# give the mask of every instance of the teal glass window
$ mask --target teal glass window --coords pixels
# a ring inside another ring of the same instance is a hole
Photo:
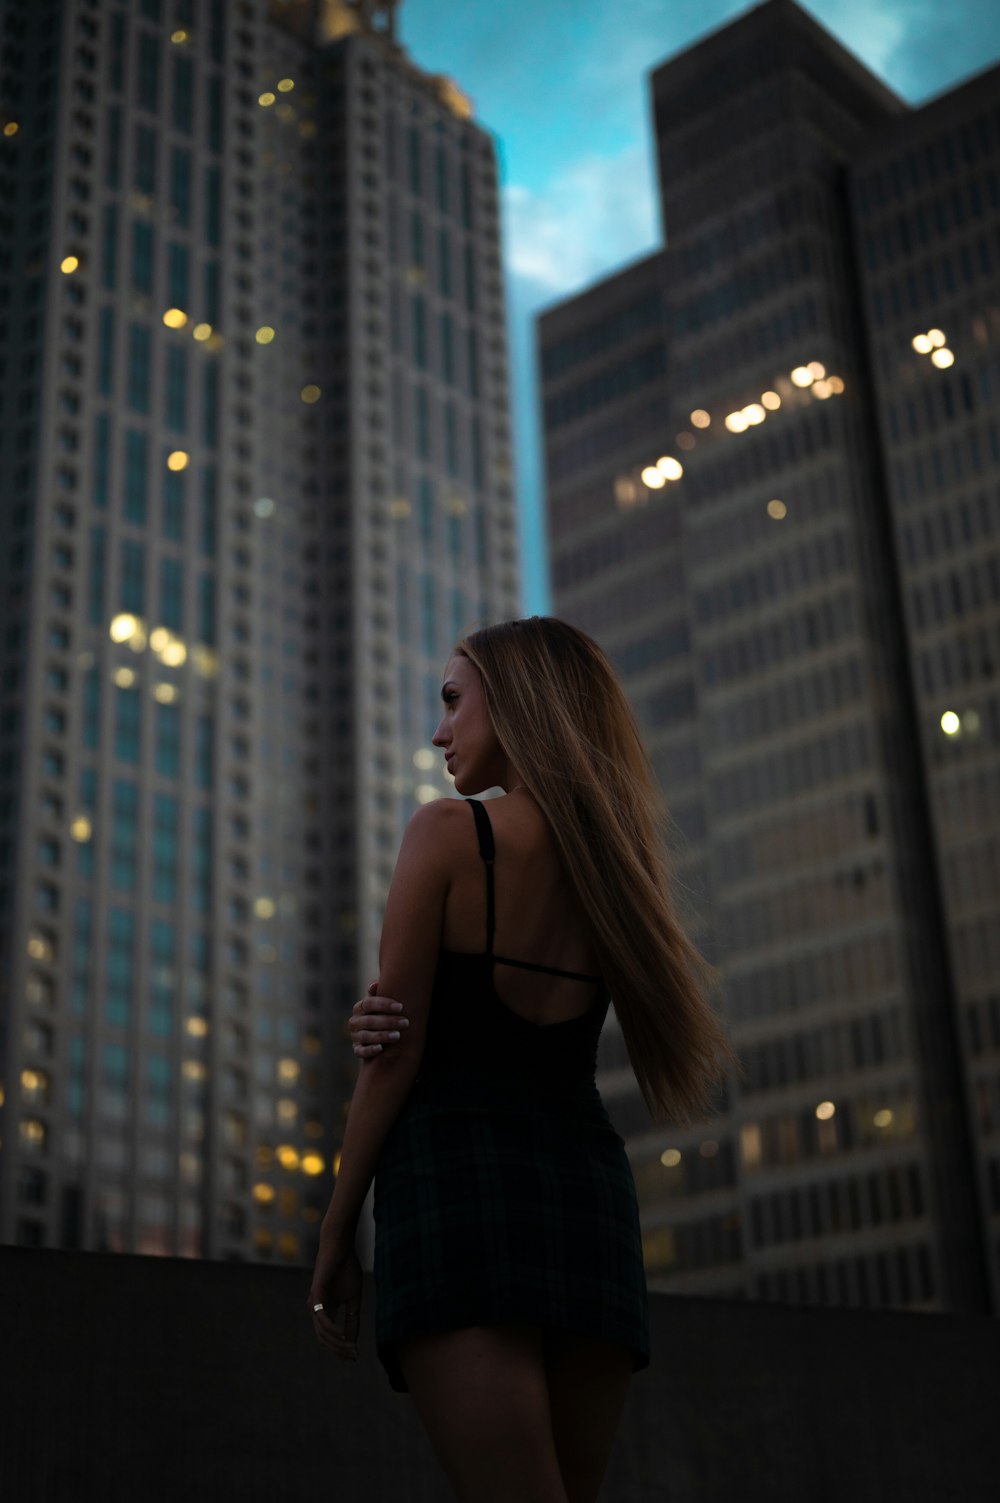
[[[97,802],[97,775],[95,767],[85,767],[80,771],[79,792],[79,798],[82,809],[92,812],[96,810]]]
[[[122,108],[116,105],[107,110],[105,187],[117,189],[121,184],[122,142]]]
[[[207,144],[209,149],[216,152],[221,152],[223,148],[224,108],[223,81],[218,75],[212,75],[206,80],[207,103]]]
[[[141,12],[146,18],[158,22],[161,18],[161,0],[140,0],[140,6]]]
[[[110,89],[116,92],[122,92],[124,85],[124,65],[127,47],[127,19],[124,13],[112,13],[110,25],[111,47],[108,75]]]
[[[222,207],[221,184],[221,172],[218,167],[210,166],[204,170],[204,219],[206,244],[217,248],[221,242],[221,215]]]
[[[423,648],[425,654],[432,657],[436,656],[437,650],[435,622],[435,583],[432,575],[425,571],[421,577],[421,617]]]
[[[129,910],[111,906],[108,917],[108,934],[106,976],[105,1011],[107,1023],[118,1026],[126,1026],[130,1019],[134,980],[134,950],[135,928],[134,916]]]
[[[150,1033],[160,1037],[169,1037],[173,1033],[176,984],[170,978],[176,974],[177,946],[175,925],[155,918],[150,925],[151,975],[150,1003],[148,1023]]]
[[[132,225],[132,250],[131,273],[132,285],[135,289],[151,294],[154,288],[154,273],[155,239],[153,226],[143,221],[134,221]]]
[[[83,678],[83,743],[86,748],[93,749],[98,748],[100,735],[100,703],[101,687],[100,670],[96,666],[86,671]]]
[[[188,135],[192,135],[193,125],[194,87],[194,64],[191,58],[176,54],[173,60],[172,121],[174,129]]]
[[[187,311],[189,306],[190,288],[190,255],[187,247],[175,242],[170,242],[167,249],[167,305]]]
[[[441,373],[444,380],[450,384],[455,384],[454,338],[453,321],[450,313],[445,312],[440,315],[439,324],[439,336],[441,356]]]
[[[469,329],[467,336],[467,384],[468,394],[472,397],[479,397],[478,346],[478,339],[475,329]]]
[[[127,520],[145,524],[147,517],[147,502],[146,498],[148,455],[148,436],[143,430],[127,429],[125,439],[124,513]]]
[[[207,645],[214,645],[216,638],[216,591],[214,574],[203,573],[199,576],[197,598],[197,617],[196,640]]]
[[[151,332],[148,326],[132,323],[129,327],[127,358],[127,377],[126,390],[128,406],[134,411],[145,414],[150,411],[151,355]]]
[[[212,815],[210,807],[198,806],[193,811],[194,838],[192,850],[193,856],[193,869],[192,906],[195,912],[206,913],[210,910],[212,879],[212,833],[211,829]]]
[[[86,1014],[90,985],[93,928],[92,905],[90,899],[78,899],[74,906],[74,928],[71,953],[71,1005],[74,1015],[81,1016]]]
[[[430,459],[430,418],[428,393],[423,387],[419,386],[414,390],[415,412],[416,446],[418,456],[422,459]]]
[[[163,625],[174,631],[179,632],[183,631],[183,566],[179,560],[172,558],[162,558],[160,562],[160,619]]]
[[[183,433],[187,425],[188,353],[181,345],[170,345],[166,353],[165,406],[165,423],[168,428],[179,433]],[[184,306],[172,302],[171,306]]]
[[[120,606],[121,610],[141,615],[145,614],[145,545],[137,540],[125,539],[120,544],[121,567]]]
[[[114,689],[115,709],[115,754],[119,761],[137,765],[140,755],[141,693],[136,687],[123,687],[115,685]]]
[[[95,526],[90,529],[87,620],[92,624],[102,624],[105,619],[106,538],[106,530],[104,526]]]
[[[101,264],[101,284],[105,289],[114,290],[117,280],[118,203],[114,202],[105,205],[103,217]]]
[[[422,146],[419,130],[413,126],[409,126],[407,132],[407,160],[408,180],[410,191],[417,196],[422,192]]]
[[[129,1055],[125,1045],[118,1043],[105,1044],[102,1051],[103,1073],[104,1088],[114,1093],[123,1093],[127,1091],[129,1083]]]
[[[133,186],[142,193],[153,195],[156,191],[156,132],[152,127],[137,125],[135,131],[134,178]]]
[[[422,212],[418,209],[413,209],[410,214],[410,264],[419,267],[423,267],[425,262],[424,222]]]
[[[447,472],[451,478],[458,475],[458,448],[456,415],[452,401],[446,401],[443,408],[445,460]]]
[[[111,844],[110,855],[112,884],[115,888],[129,892],[134,890],[136,883],[136,868],[138,797],[136,783],[123,779],[115,779],[113,785]]]
[[[446,152],[442,145],[438,145],[435,154],[435,178],[436,204],[439,211],[447,214],[449,205],[448,165]]]
[[[473,515],[476,562],[480,569],[485,568],[487,560],[487,534],[486,517],[484,509],[479,505]]]
[[[467,230],[472,229],[472,194],[471,171],[468,163],[463,161],[460,172],[460,193],[461,219],[463,227]]]
[[[213,737],[213,717],[209,715],[201,715],[196,719],[195,733],[195,781],[197,788],[210,789],[213,785],[214,756]]]
[[[192,160],[191,152],[183,148],[173,147],[171,153],[170,188],[170,203],[176,212],[175,224],[181,228],[189,228],[191,221]]]
[[[95,430],[93,476],[93,499],[95,506],[103,509],[107,507],[110,469],[111,461],[112,421],[109,412],[99,412],[95,418]]]
[[[101,309],[99,317],[98,382],[99,395],[113,395],[114,349],[114,310],[110,305]]]
[[[156,702],[154,708],[154,759],[156,771],[168,777],[178,777],[180,772],[181,734],[181,712],[179,704]]]
[[[178,802],[175,797],[165,794],[155,794],[154,799],[152,843],[153,847],[152,876],[152,891],[154,900],[171,904],[177,902],[178,850]]]
[[[216,261],[207,261],[203,269],[203,287],[204,317],[206,321],[214,326],[219,322],[220,310],[220,263]]]
[[[202,439],[205,444],[213,445],[217,443],[218,410],[219,400],[219,376],[218,367],[212,362],[204,367],[204,377],[202,419]]]
[[[476,418],[472,422],[470,430],[471,463],[473,484],[478,489],[482,489],[484,482],[482,429],[480,419]]]
[[[137,102],[140,107],[153,114],[157,114],[159,99],[159,72],[160,48],[158,39],[147,31],[140,31],[138,41],[138,77]]]
[[[216,557],[217,541],[217,515],[218,511],[217,474],[215,466],[208,466],[202,471],[199,547],[202,555],[211,558]]]
[[[439,229],[438,238],[438,290],[443,297],[451,297],[453,290],[451,242],[449,229],[443,226]]]
[[[422,294],[417,293],[411,297],[411,316],[413,360],[419,369],[426,369],[428,362],[427,333],[427,312],[425,299]]]
[[[471,243],[466,245],[464,255],[465,279],[465,305],[470,312],[474,312],[476,307],[476,282],[474,250]]]
[[[418,480],[417,491],[417,514],[419,535],[422,542],[429,546],[433,544],[434,538],[434,500],[432,483],[427,477],[423,476]]]
[[[462,560],[463,548],[463,528],[462,517],[455,515],[449,515],[447,522],[448,548],[449,554],[454,563],[458,563]]]
[[[209,54],[212,61],[220,66],[225,60],[225,36],[228,17],[226,0],[210,0],[209,25]]]
[[[167,470],[163,482],[163,535],[170,540],[182,542],[184,537],[185,483],[185,472]]]
[[[466,634],[470,624],[466,615],[465,599],[461,590],[456,588],[451,591],[451,636],[453,641],[458,641]]]

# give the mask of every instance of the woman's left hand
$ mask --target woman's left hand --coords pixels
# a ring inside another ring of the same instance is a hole
[[[360,1262],[353,1248],[346,1249],[334,1246],[324,1246],[322,1237],[308,1297],[308,1304],[318,1341],[343,1359],[356,1360],[363,1282]]]

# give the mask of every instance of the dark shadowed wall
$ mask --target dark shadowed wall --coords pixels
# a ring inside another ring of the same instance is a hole
[[[373,1295],[368,1287],[360,1361],[343,1365],[316,1345],[306,1311],[309,1272],[252,1265],[1,1248],[2,1356],[0,1363],[0,1496],[12,1503],[407,1503],[453,1503],[406,1397],[391,1392],[372,1351]],[[635,1380],[602,1503],[992,1503],[1000,1494],[1000,1322],[980,1317],[807,1308],[674,1296],[653,1296],[653,1365]]]

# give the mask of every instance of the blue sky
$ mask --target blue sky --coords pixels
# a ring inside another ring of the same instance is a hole
[[[502,207],[520,513],[524,610],[543,611],[550,607],[542,511],[542,483],[534,357],[534,315],[540,310],[661,245],[646,75],[653,66],[751,8],[747,0],[483,0],[403,0],[399,12],[399,37],[419,67],[452,76],[474,101],[477,119],[498,138],[501,165]],[[803,0],[804,8],[910,105],[918,105],[1000,58],[1000,0]]]

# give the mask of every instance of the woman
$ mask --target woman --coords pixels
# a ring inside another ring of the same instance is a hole
[[[357,1221],[375,1171],[377,1346],[393,1387],[408,1391],[460,1499],[582,1503],[597,1496],[632,1371],[648,1363],[647,1309],[635,1191],[621,1139],[612,1128],[594,1083],[597,1043],[611,995],[645,1101],[656,1116],[684,1124],[710,1111],[714,1084],[736,1059],[704,994],[712,973],[676,922],[663,863],[662,810],[633,716],[605,656],[588,636],[560,620],[536,617],[483,629],[459,644],[445,669],[443,717],[434,738],[462,795],[499,787],[507,796],[483,803],[443,799],[418,809],[407,827],[386,906],[376,995],[356,1010],[352,1035],[364,1058],[344,1135],[339,1176],[323,1225],[309,1301],[319,1341],[342,1357],[356,1357],[362,1274],[353,1248]]]

